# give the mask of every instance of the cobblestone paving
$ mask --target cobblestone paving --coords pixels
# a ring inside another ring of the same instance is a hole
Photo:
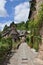
[[[30,48],[31,47],[27,47],[29,46],[25,43],[22,43],[19,48],[18,53],[19,58],[18,59],[18,65],[34,65],[34,62],[33,61],[36,56],[37,55],[33,52],[32,51]],[[25,60],[22,60],[23,59]],[[26,59],[27,59],[27,60],[26,61]]]
[[[31,48],[26,44],[28,43],[23,42],[25,43],[22,43],[17,51],[17,54],[16,52],[10,60],[10,64],[7,65],[43,65],[42,63],[38,62],[37,61],[36,56],[37,58],[37,53],[31,50]]]

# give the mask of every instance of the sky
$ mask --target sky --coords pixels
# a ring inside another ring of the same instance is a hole
[[[13,20],[15,23],[19,23],[23,21],[26,22],[27,21],[30,10],[30,5],[29,1],[31,0],[0,0],[0,30],[3,30],[4,27],[7,23],[8,27]]]

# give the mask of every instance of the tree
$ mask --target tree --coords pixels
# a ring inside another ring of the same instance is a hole
[[[10,25],[10,27],[15,26],[15,23],[13,21]]]
[[[3,31],[7,30],[8,28],[7,24],[6,26],[5,24]]]
[[[28,26],[29,20],[27,20],[26,23],[26,30],[28,30]]]
[[[2,37],[1,32],[0,33],[0,42],[1,40]]]
[[[25,28],[25,22],[23,21],[20,23],[16,24],[16,28],[20,30],[24,30]]]

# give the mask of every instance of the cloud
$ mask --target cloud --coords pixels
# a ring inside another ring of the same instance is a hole
[[[8,14],[5,8],[5,5],[7,1],[5,0],[1,0],[0,3],[0,17],[4,17],[8,16]]]
[[[3,29],[5,25],[9,26],[12,21],[8,20],[10,21],[8,21],[4,23],[0,23],[0,30],[4,30]]]
[[[13,0],[9,0],[12,2],[13,2]]]
[[[15,9],[14,17],[14,21],[17,21],[14,23],[20,23],[18,22],[25,21],[26,22],[27,21],[30,9],[30,3],[29,2],[26,2],[22,3],[16,6]]]

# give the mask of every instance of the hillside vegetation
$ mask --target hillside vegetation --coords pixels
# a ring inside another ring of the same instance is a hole
[[[37,15],[36,15],[35,19],[27,20],[26,23],[22,22],[18,24],[14,24],[14,22],[11,23],[11,25],[15,25],[16,29],[19,30],[27,30],[28,32],[28,29],[31,33],[26,37],[26,41],[30,47],[34,48],[34,50],[35,48],[37,52],[39,48],[39,43],[41,42],[41,38],[40,33],[39,33],[41,28],[43,25],[43,3],[40,7],[40,10],[39,10]],[[0,63],[5,59],[7,54],[11,51],[12,47],[12,39],[10,37],[6,39],[4,38],[2,38],[1,33],[0,31]],[[8,26],[6,24],[3,30],[4,31],[8,29]]]
[[[29,44],[28,42],[29,45],[37,50],[39,49],[39,44],[41,41],[40,31],[43,25],[43,4],[41,4],[40,8],[38,12],[38,13],[34,19],[28,20],[26,25],[27,27],[26,28],[31,31],[30,37],[31,39]],[[32,43],[31,41],[32,39]],[[31,44],[30,45],[30,43],[31,43]]]
[[[12,46],[12,39],[10,37],[6,39],[1,37],[1,33],[0,36],[0,64],[5,60],[7,55],[11,52]]]

